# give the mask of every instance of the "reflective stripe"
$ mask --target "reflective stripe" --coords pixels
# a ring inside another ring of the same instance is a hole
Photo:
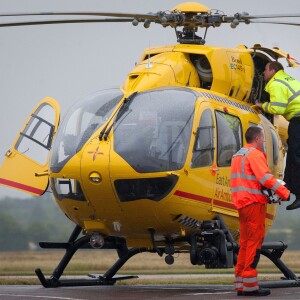
[[[241,178],[249,180],[256,180],[256,177],[253,175],[248,175],[240,173],[233,173],[235,174],[231,174],[231,179]]]
[[[233,157],[238,156],[244,156],[249,150],[248,149],[243,147],[244,148],[241,148],[238,152],[233,155]]]
[[[297,92],[288,99],[288,103],[289,103],[299,96],[300,96],[300,91]]]
[[[254,277],[243,278],[243,291],[247,292],[254,291],[259,289],[257,278],[256,276]]]
[[[283,84],[284,85],[289,89],[292,94],[292,96],[287,100],[288,102],[288,104],[292,101],[299,96],[300,96],[300,91],[298,91],[296,92],[286,81],[278,79],[275,79],[273,80]]]
[[[264,111],[268,113],[273,113],[270,110],[270,109],[272,106],[275,110],[275,107],[279,107],[286,108],[288,104],[277,102],[269,102],[265,105],[264,110]]]
[[[270,174],[266,174],[266,175],[258,181],[262,184],[263,184],[271,177],[273,176]]]
[[[242,290],[243,288],[243,283],[241,282],[235,282],[234,285],[235,290]]]
[[[248,152],[245,154],[242,160],[242,174],[245,174],[245,166],[246,156],[251,152],[256,149],[254,148],[249,148]]]
[[[246,188],[246,187],[241,186],[236,188],[231,188],[231,192],[235,192],[246,191],[252,194],[256,194],[263,195],[263,192],[262,194],[261,190],[254,189],[250,188]]]
[[[238,276],[239,277],[235,277],[234,286],[235,290],[242,290],[243,288],[243,281],[242,277]]]
[[[243,278],[243,282],[246,283],[253,283],[257,282],[257,277],[249,277],[247,278]]]
[[[231,175],[231,178],[241,178],[245,180],[257,180],[255,176],[254,175],[246,174],[245,173],[245,168],[246,158],[248,154],[254,150],[255,150],[255,148],[251,148],[247,149],[248,148],[243,148],[235,155],[241,155],[243,156],[242,163],[241,173],[235,173]],[[237,192],[244,191],[248,192],[252,194],[261,195],[263,195],[261,191],[261,190],[250,188],[242,186],[238,186],[240,187],[231,188],[231,191],[232,193]]]
[[[242,168],[241,173],[236,173],[230,176],[238,176],[236,177],[231,177],[234,178],[243,178],[252,180],[257,178],[256,177],[252,175],[249,175],[245,174],[245,164],[246,156],[252,151],[256,149],[254,148],[249,148],[249,149],[242,147],[237,153],[233,155],[233,157],[238,156],[243,156],[242,163]],[[252,177],[247,177],[250,176]]]
[[[255,291],[259,289],[259,286],[257,285],[253,287],[249,287],[243,286],[243,290],[244,292],[248,292]]]
[[[277,102],[270,102],[272,103],[269,102],[267,106],[274,106],[283,107],[287,107],[288,104],[287,103]]]
[[[281,184],[282,183],[278,182],[271,188],[271,190],[276,191],[277,189]]]
[[[279,79],[274,79],[274,81],[279,82],[286,86],[290,91],[290,92],[294,94],[295,92],[287,82],[283,80]]]

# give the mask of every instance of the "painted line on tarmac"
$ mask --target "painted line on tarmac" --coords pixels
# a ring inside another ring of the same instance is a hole
[[[30,297],[30,299],[33,298],[37,298],[50,299],[67,300],[87,300],[85,299],[74,298],[66,297],[50,296],[43,295],[43,296],[30,295],[26,295],[10,294],[0,294],[0,296],[13,297],[19,297],[24,299],[26,296],[26,298]]]
[[[219,295],[227,294],[231,294],[236,292],[203,292],[201,293],[191,293],[185,294],[183,295],[191,296],[206,295],[216,295],[221,294]]]

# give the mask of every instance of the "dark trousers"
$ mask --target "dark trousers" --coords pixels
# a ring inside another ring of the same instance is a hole
[[[286,160],[286,165],[285,169],[284,180],[288,188],[290,189],[291,193],[295,194],[300,196],[300,117],[291,119],[289,124],[288,131],[288,141],[287,139],[288,148]]]

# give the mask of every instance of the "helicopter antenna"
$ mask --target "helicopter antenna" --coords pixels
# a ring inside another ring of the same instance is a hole
[[[149,69],[153,66],[152,65],[150,62],[151,55],[150,54],[150,41],[149,39],[149,43],[148,56],[148,63],[146,68]]]
[[[205,42],[206,36],[208,31],[208,27],[206,27],[203,40],[204,40],[204,44]]]

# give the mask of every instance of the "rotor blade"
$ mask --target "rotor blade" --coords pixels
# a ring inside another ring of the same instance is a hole
[[[79,23],[102,23],[107,22],[105,23],[114,22],[132,22],[133,20],[134,19],[116,18],[113,18],[109,19],[87,19],[59,20],[55,20],[35,21],[29,21],[11,22],[1,23],[0,21],[0,27],[7,27],[24,26],[37,25],[58,24],[64,24],[68,23],[72,24]]]
[[[294,13],[290,14],[276,14],[260,15],[255,15],[251,16],[251,15],[245,17],[248,19],[257,19],[274,18],[287,18],[300,17],[300,13]]]
[[[258,15],[250,15],[246,12],[241,12],[243,13],[236,13],[235,15],[231,16],[223,15],[222,17],[222,21],[226,23],[237,21],[247,22],[248,21],[249,22],[253,20],[263,19],[267,19],[286,18],[291,18],[300,17],[300,13],[286,14],[278,14]]]
[[[257,23],[272,24],[287,25],[296,26],[300,26],[300,23],[288,22],[283,22],[279,21],[281,22],[273,21],[263,21],[255,20],[251,20],[251,23]]]
[[[156,20],[158,16],[158,14],[151,13],[147,14],[124,13],[99,12],[41,12],[37,13],[35,12],[31,12],[29,13],[0,13],[0,17],[5,17],[26,16],[61,16],[63,15],[68,16],[66,15],[73,16],[102,16],[113,17],[126,18],[147,19],[152,20]]]

